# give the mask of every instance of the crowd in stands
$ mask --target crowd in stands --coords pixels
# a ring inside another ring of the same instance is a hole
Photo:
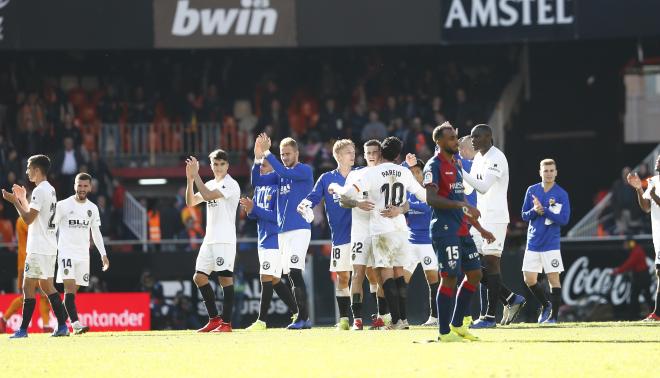
[[[25,162],[30,155],[40,153],[50,155],[52,163],[50,178],[62,199],[73,193],[73,178],[77,172],[89,172],[94,178],[91,199],[99,205],[104,222],[104,234],[118,239],[126,235],[119,226],[125,188],[112,174],[112,168],[138,158],[140,150],[157,153],[158,158],[142,163],[156,166],[171,163],[165,157],[170,153],[177,161],[190,152],[202,156],[219,145],[230,152],[237,163],[251,157],[251,145],[257,132],[267,132],[276,142],[284,136],[292,136],[301,142],[301,161],[312,165],[318,174],[336,167],[331,152],[333,140],[349,137],[358,144],[368,139],[396,135],[404,141],[404,153],[413,152],[424,160],[431,156],[433,145],[430,134],[434,126],[448,119],[463,130],[487,119],[494,101],[512,71],[513,53],[494,49],[489,64],[478,63],[479,52],[461,51],[452,56],[429,47],[390,49],[338,49],[332,52],[312,50],[291,51],[283,50],[212,52],[56,53],[22,54],[0,62],[0,187],[8,189],[15,183],[26,185]],[[179,196],[176,204],[147,200],[150,210],[169,220],[160,222],[160,238],[203,236],[203,216],[198,211],[185,208]],[[16,211],[6,208],[0,212],[0,218],[15,222]],[[147,136],[136,132],[143,123],[149,126]],[[207,132],[220,136],[215,140]]]
[[[643,212],[638,204],[637,195],[635,191],[627,182],[626,176],[633,170],[627,166],[622,169],[620,177],[615,181],[610,189],[611,199],[607,205],[603,208],[598,217],[599,221],[598,232],[599,236],[619,235],[651,234],[651,220],[649,216]],[[635,170],[642,180],[642,187],[646,190],[648,178],[653,176],[647,164],[643,163]],[[595,203],[599,203],[608,192],[604,190],[596,195]]]

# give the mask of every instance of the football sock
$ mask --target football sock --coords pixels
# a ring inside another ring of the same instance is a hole
[[[499,273],[495,274],[488,274],[487,281],[487,285],[488,291],[487,295],[488,301],[486,313],[486,318],[490,318],[489,319],[494,321],[498,302],[501,284],[501,277]]]
[[[51,307],[57,319],[58,323],[58,327],[65,326],[67,317],[66,311],[63,304],[60,296],[58,292],[48,295],[48,299],[51,305]]]
[[[352,297],[351,310],[352,308],[353,318],[356,319],[361,319],[362,317],[362,299],[360,294],[358,293],[354,293]]]
[[[223,302],[222,317],[223,321],[227,323],[231,323],[232,316],[233,312],[234,294],[234,284],[223,287]]]
[[[308,320],[307,296],[305,283],[302,274],[302,270],[298,269],[291,269],[290,276],[293,283],[294,288],[293,293],[299,310],[298,315],[298,320]]]
[[[541,305],[541,306],[545,306],[548,301],[545,291],[540,286],[537,281],[537,283],[531,286],[528,286],[528,288]]]
[[[400,318],[399,307],[399,302],[397,286],[393,278],[388,278],[383,284],[383,288],[388,307],[389,307],[392,320],[392,325],[398,322]]]
[[[508,305],[512,303],[512,301],[515,296],[513,292],[501,282],[500,281],[499,299],[504,305]]]
[[[429,293],[430,311],[430,315],[435,318],[439,317],[438,316],[437,309],[437,300],[436,298],[439,285],[439,281],[435,283],[429,285]]]
[[[25,298],[23,301],[22,320],[20,328],[26,330],[27,330],[33,314],[36,302],[36,298]]]
[[[350,291],[348,287],[343,289],[336,289],[336,298],[339,312],[339,316],[343,318],[348,318],[351,306]]]
[[[70,319],[72,323],[78,321],[78,316],[75,301],[75,294],[73,293],[65,293],[65,307]]]
[[[472,296],[476,290],[476,287],[468,282],[467,280],[464,280],[458,290],[452,322],[455,327],[459,327],[463,325],[463,320],[464,316],[468,313],[470,302]]]
[[[485,316],[488,302],[487,294],[488,292],[486,284],[482,281],[479,292],[480,296],[480,317]]]
[[[437,295],[437,307],[439,328],[440,334],[444,335],[450,333],[450,327],[449,327],[452,309],[451,306],[453,290],[450,287],[440,286]]]
[[[262,321],[266,320],[273,294],[273,285],[271,280],[267,282],[262,282],[262,287],[260,303],[260,310],[258,319]]]
[[[273,286],[274,290],[277,294],[280,299],[288,306],[289,310],[293,313],[297,313],[298,309],[292,292],[289,286],[284,283],[283,281],[279,281],[278,283]]]
[[[198,288],[202,296],[209,318],[214,318],[218,316],[218,310],[216,304],[216,299],[214,291],[211,287],[211,285],[207,283],[208,284],[198,287]]]
[[[399,312],[401,320],[407,320],[407,311],[406,307],[407,303],[407,284],[403,276],[396,278],[395,282],[397,287],[399,302]]]
[[[378,297],[377,301],[378,309],[378,314],[381,316],[386,315],[389,311],[388,304],[387,306],[387,301],[385,297]]]
[[[553,320],[557,320],[558,316],[559,308],[561,304],[561,287],[557,287],[555,288],[551,288],[551,292],[550,297],[552,305],[552,310],[551,317]]]

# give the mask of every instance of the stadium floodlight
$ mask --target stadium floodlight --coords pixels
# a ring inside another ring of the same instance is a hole
[[[167,179],[163,178],[153,178],[149,179],[139,179],[138,181],[139,185],[162,185],[167,184]]]

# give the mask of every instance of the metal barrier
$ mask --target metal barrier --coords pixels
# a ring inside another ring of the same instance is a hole
[[[135,166],[142,165],[147,166],[166,165],[179,160],[183,156],[192,154],[205,155],[220,147],[227,151],[241,152],[245,150],[249,136],[247,132],[238,129],[235,121],[229,119],[222,123],[189,123],[185,124],[164,122],[127,124],[103,124],[98,134],[98,146],[100,146],[100,155],[115,166]]]
[[[126,191],[123,212],[123,222],[127,227],[140,241],[143,245],[143,250],[146,251],[148,238],[147,231],[148,233],[147,216],[147,209],[141,205],[139,201],[128,192]]]

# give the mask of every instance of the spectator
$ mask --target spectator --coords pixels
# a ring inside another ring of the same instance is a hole
[[[97,199],[96,204],[98,208],[101,222],[101,226],[100,229],[103,236],[108,237],[113,236],[111,232],[111,212],[108,206],[107,201],[107,197],[103,195],[99,195]]]
[[[274,98],[271,103],[269,108],[269,112],[264,114],[263,115],[257,128],[258,130],[256,134],[263,132],[270,136],[274,144],[278,144],[280,140],[290,135],[290,130],[288,120],[281,106],[280,100]]]
[[[174,239],[181,231],[183,227],[179,213],[175,207],[172,199],[164,199],[160,201],[159,209],[160,207],[161,233],[161,237],[165,240]],[[176,246],[169,244],[170,245],[164,244],[161,249],[162,251],[173,252],[176,250]]]
[[[646,304],[652,310],[654,305],[653,298],[650,291],[651,281],[651,277],[646,259],[646,254],[642,246],[629,237],[624,243],[623,249],[629,251],[628,258],[618,267],[613,270],[611,274],[616,275],[628,272],[631,272],[631,283],[629,313],[629,319],[634,320],[640,320],[640,308],[639,297],[642,293]]]
[[[92,151],[90,154],[90,159],[88,164],[89,174],[94,178],[98,180],[99,184],[99,193],[105,196],[108,196],[112,187],[113,176],[108,166],[104,160],[100,158],[98,151]]]
[[[341,115],[336,108],[336,100],[333,98],[328,98],[325,102],[324,110],[320,113],[318,126],[317,128],[320,134],[321,139],[325,141],[341,139],[345,137],[346,133],[344,122]]]
[[[613,214],[616,224],[615,233],[620,235],[628,233],[632,227],[640,226],[641,211],[637,205],[637,199],[635,191],[627,182],[626,177],[631,171],[630,167],[624,167],[620,178],[615,181],[611,189],[612,197],[612,206]]]
[[[388,131],[386,127],[379,119],[378,113],[374,110],[369,112],[369,121],[364,127],[361,134],[361,139],[363,143],[367,141],[372,139],[376,139],[380,141],[384,140],[388,135]]]
[[[63,141],[63,148],[57,152],[53,160],[53,165],[50,171],[51,173],[51,177],[57,184],[57,193],[61,195],[64,199],[73,193],[73,189],[74,179],[84,161],[82,156],[79,151],[74,145],[74,140],[70,137],[65,137]]]

